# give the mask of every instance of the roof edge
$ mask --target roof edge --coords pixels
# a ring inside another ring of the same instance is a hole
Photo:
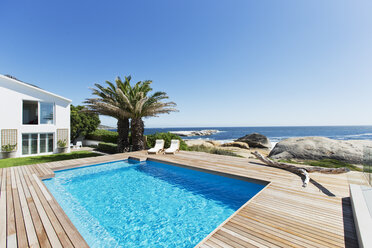
[[[72,100],[61,96],[50,92],[37,87],[12,78],[8,77],[4,75],[0,74],[0,78],[2,78],[19,84],[24,86],[38,91],[55,97],[71,103],[72,101]]]

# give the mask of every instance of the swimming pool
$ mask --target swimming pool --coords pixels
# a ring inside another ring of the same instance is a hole
[[[44,180],[45,184],[87,242],[92,247],[193,247],[198,243],[253,196],[263,189],[265,185],[202,172],[152,161],[140,162],[133,160],[125,160],[55,172],[55,178]]]

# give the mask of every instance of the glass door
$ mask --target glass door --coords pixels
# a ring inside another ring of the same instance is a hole
[[[40,134],[39,150],[40,153],[44,153],[47,152],[47,144],[46,146],[47,138],[47,134]]]
[[[37,133],[35,134],[22,134],[22,155],[37,154],[38,152],[38,135]]]
[[[53,152],[53,143],[54,145],[53,133],[43,133],[39,134],[39,153],[48,153]]]
[[[29,134],[22,134],[22,155],[26,155],[29,154]]]

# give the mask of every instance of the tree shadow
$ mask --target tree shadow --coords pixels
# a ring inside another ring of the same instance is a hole
[[[328,196],[335,197],[336,195],[334,194],[322,185],[313,179],[310,179],[310,183],[311,183],[316,187],[322,192],[326,195]]]

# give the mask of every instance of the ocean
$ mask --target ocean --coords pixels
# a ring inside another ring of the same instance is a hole
[[[276,143],[284,139],[292,137],[321,136],[339,140],[349,140],[353,139],[362,140],[372,140],[372,126],[291,126],[285,127],[209,127],[165,128],[145,128],[145,134],[153,134],[157,132],[203,130],[210,129],[217,130],[220,132],[207,136],[182,137],[185,139],[202,139],[217,140],[223,142],[223,143],[232,141],[245,135],[255,132],[262,134],[268,137],[272,143]]]

